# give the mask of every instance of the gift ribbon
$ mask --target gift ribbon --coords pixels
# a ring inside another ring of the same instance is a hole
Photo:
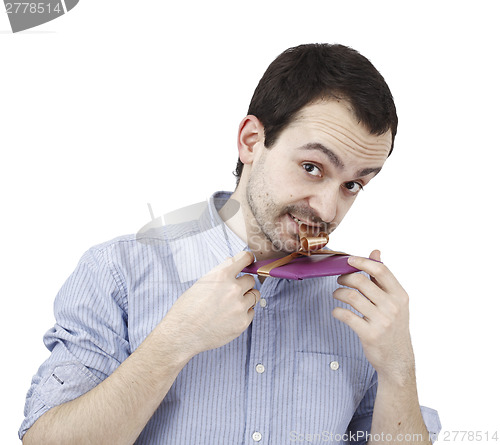
[[[322,232],[315,236],[308,236],[309,234],[303,229],[302,225],[299,226],[300,238],[300,246],[299,250],[275,261],[262,266],[257,271],[257,275],[268,277],[273,269],[284,265],[290,262],[295,258],[302,256],[309,256],[318,254],[341,255],[346,255],[346,253],[342,252],[327,250],[322,248],[328,243],[329,239],[328,234]]]

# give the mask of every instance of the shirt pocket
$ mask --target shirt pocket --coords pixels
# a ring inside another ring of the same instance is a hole
[[[367,382],[369,367],[367,362],[341,355],[307,352],[297,352],[295,361],[293,415],[293,430],[299,434],[308,435],[312,438],[316,437],[319,441],[327,435],[344,434],[356,410],[364,395]]]
[[[66,362],[56,365],[41,383],[35,391],[42,402],[50,408],[70,401],[84,394],[92,389],[100,383],[100,380],[96,377],[84,366],[78,362]]]

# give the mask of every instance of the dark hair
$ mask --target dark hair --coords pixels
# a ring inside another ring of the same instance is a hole
[[[347,101],[359,122],[365,125],[371,134],[382,135],[391,129],[392,141],[389,156],[393,149],[398,121],[394,101],[389,88],[382,76],[368,59],[353,49],[339,44],[307,44],[287,49],[273,61],[264,74],[255,90],[247,114],[256,116],[263,124],[265,135],[264,147],[271,148],[281,133],[303,107],[317,100],[333,98]],[[235,174],[238,184],[243,168],[243,164],[239,158]]]

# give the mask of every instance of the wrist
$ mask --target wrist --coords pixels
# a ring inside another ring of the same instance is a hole
[[[410,353],[407,358],[400,356],[398,359],[391,363],[387,362],[385,366],[381,369],[377,369],[378,380],[379,386],[384,385],[390,387],[397,387],[402,388],[414,385],[416,384],[415,362],[413,353]]]
[[[397,374],[378,374],[378,385],[377,394],[392,394],[394,398],[405,400],[417,399],[417,387],[416,383],[415,368],[409,370],[404,374],[399,373]]]
[[[168,313],[158,325],[153,332],[157,338],[156,340],[164,355],[169,357],[171,363],[183,366],[196,355],[200,352],[196,348],[196,342],[192,337],[190,329],[186,327],[184,323],[172,314]]]
[[[387,358],[383,364],[377,370],[379,385],[382,384],[389,386],[404,388],[408,386],[415,385],[416,380],[415,363],[415,358],[410,340],[408,338],[408,342],[399,345],[394,349],[398,352],[390,358]]]

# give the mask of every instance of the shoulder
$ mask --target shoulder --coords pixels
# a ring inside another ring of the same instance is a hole
[[[198,242],[200,231],[197,221],[192,221],[187,223],[157,226],[158,227],[151,227],[134,234],[128,234],[119,236],[92,246],[84,253],[82,260],[94,262],[102,266],[113,267],[117,266],[121,269],[127,269],[139,263],[143,264],[158,261],[158,260],[167,261],[172,258],[172,252],[178,249],[179,243],[183,245],[194,239]]]

